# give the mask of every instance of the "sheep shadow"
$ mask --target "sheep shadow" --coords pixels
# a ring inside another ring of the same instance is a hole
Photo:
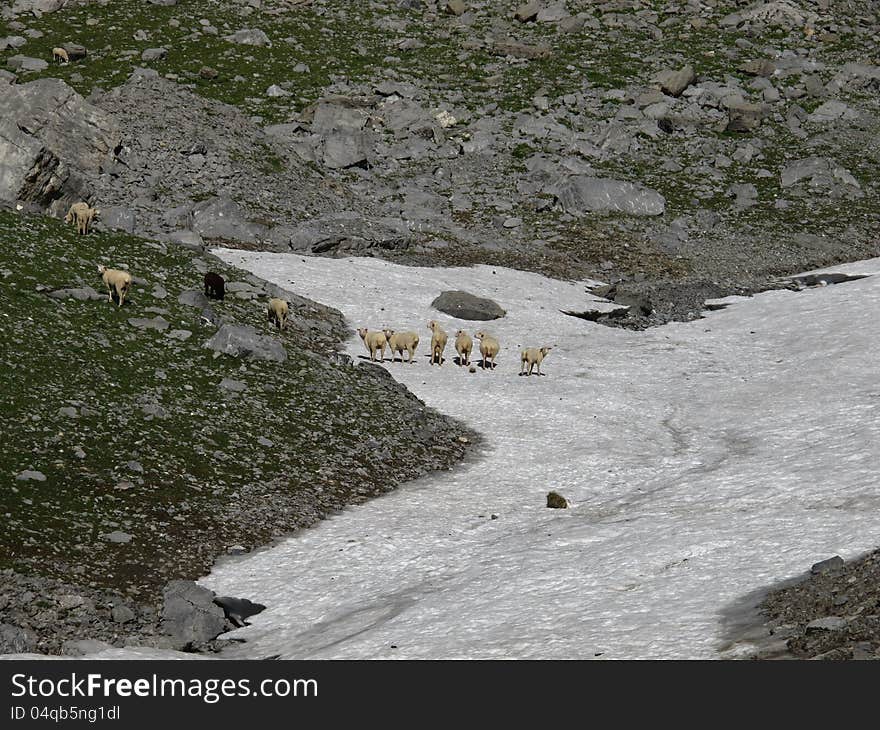
[[[484,359],[477,361],[473,364],[482,369],[488,369],[493,370],[497,367],[497,363],[493,363],[487,360]]]

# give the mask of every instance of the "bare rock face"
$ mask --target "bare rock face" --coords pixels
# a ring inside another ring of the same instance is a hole
[[[259,335],[253,327],[245,326],[223,325],[213,337],[205,343],[205,347],[234,357],[255,359],[282,362],[288,357],[282,344],[275,339],[267,336]]]
[[[97,175],[102,165],[108,161],[120,141],[120,132],[113,119],[91,104],[60,79],[47,78],[20,85],[10,86],[4,96],[4,117],[0,124],[0,202],[12,203],[18,201],[35,204],[40,208],[57,215],[65,211],[70,203],[89,197],[89,188],[85,181],[89,175]]]

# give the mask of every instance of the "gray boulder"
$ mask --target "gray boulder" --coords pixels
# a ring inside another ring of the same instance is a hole
[[[31,13],[38,17],[45,13],[52,13],[64,6],[66,0],[15,0],[12,6],[12,12],[16,14]]]
[[[157,48],[150,48],[143,51],[141,55],[141,60],[145,62],[150,62],[163,59],[167,56],[168,50],[162,46]]]
[[[759,126],[765,113],[765,109],[762,105],[754,104],[742,101],[736,101],[728,104],[728,122],[726,127],[726,131],[733,132],[745,132],[753,130]]]
[[[183,290],[178,297],[178,302],[183,305],[196,307],[201,309],[209,305],[209,300],[202,291],[194,290]]]
[[[259,335],[253,327],[247,326],[224,325],[205,343],[204,347],[235,357],[281,362],[286,360],[287,354],[282,344],[271,337]]]
[[[162,630],[185,645],[201,644],[212,640],[225,630],[225,617],[223,609],[215,604],[213,592],[196,584],[192,581],[182,580],[169,581],[163,592],[164,602],[162,613]]]
[[[49,65],[47,61],[18,54],[7,58],[7,65],[9,69],[20,72],[38,72],[47,69]]]
[[[91,639],[84,639],[80,640],[70,640],[63,642],[61,649],[62,654],[68,656],[84,656],[94,654],[114,648],[113,645],[103,641]]]
[[[104,295],[100,294],[90,286],[83,287],[55,289],[47,294],[50,298],[63,300],[72,299],[79,301],[97,301],[105,299]]]
[[[271,42],[265,32],[259,29],[240,29],[234,33],[224,37],[224,40],[238,44],[244,45],[265,46],[272,46]]]
[[[432,303],[432,307],[458,319],[484,321],[492,320],[504,317],[507,312],[491,299],[478,297],[467,292],[461,291],[443,291]]]
[[[113,207],[101,208],[100,215],[102,225],[108,229],[119,230],[129,233],[133,233],[136,226],[136,214],[134,210],[130,208],[121,206],[111,206]]]
[[[76,61],[81,60],[87,57],[87,51],[86,47],[80,44],[72,43],[65,43],[60,46],[67,51],[70,61]]]
[[[32,631],[9,624],[4,623],[0,623],[0,654],[33,652],[36,648],[37,644],[37,637]]]
[[[229,239],[249,243],[255,243],[259,236],[265,235],[267,227],[247,221],[245,213],[236,202],[227,197],[215,197],[198,203],[194,207],[192,213],[192,227],[202,238],[213,239],[211,238]]]
[[[663,214],[665,207],[665,198],[656,191],[631,182],[580,175],[571,177],[556,190],[556,198],[565,211],[578,216],[596,212],[618,212],[634,215],[654,216]]]
[[[660,73],[654,78],[654,82],[659,84],[661,89],[670,96],[679,97],[696,79],[696,75],[693,68],[689,65],[677,70],[668,70]]]

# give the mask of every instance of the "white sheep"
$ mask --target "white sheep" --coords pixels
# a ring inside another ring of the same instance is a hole
[[[384,363],[384,354],[387,343],[387,339],[383,331],[371,331],[367,328],[361,328],[357,330],[358,334],[364,342],[367,349],[370,354],[371,361],[375,361],[375,353],[380,353],[379,361]]]
[[[102,265],[98,265],[98,272],[101,276],[104,283],[108,288],[109,294],[109,301],[113,303],[113,293],[116,293],[120,309],[123,305],[127,291],[131,288],[132,278],[130,273],[126,271],[115,269],[110,269]]]
[[[283,330],[288,314],[289,306],[287,301],[277,298],[271,298],[268,303],[267,308],[267,318],[270,323],[274,321],[280,331]]]
[[[482,331],[477,331],[474,336],[480,340],[480,352],[482,357],[481,366],[485,371],[487,361],[493,370],[495,367],[495,359],[500,349],[500,344],[496,338]]]
[[[66,64],[69,63],[69,57],[68,53],[65,49],[60,47],[52,48],[53,61],[58,60],[58,61]]]
[[[408,352],[409,358],[407,362],[412,363],[414,355],[419,343],[419,337],[417,333],[413,331],[402,332],[398,333],[390,329],[384,329],[383,333],[389,346],[392,363],[395,359],[395,353],[400,353],[401,362],[404,362],[404,351]]]
[[[472,351],[473,343],[471,338],[464,330],[458,330],[456,334],[456,338],[454,342],[455,348],[459,356],[459,366],[470,366],[470,356]]]
[[[438,365],[442,366],[443,358],[443,352],[446,346],[448,339],[448,335],[436,321],[430,320],[427,326],[432,331],[431,348],[431,364],[433,365],[436,361]]]
[[[531,375],[533,367],[536,367],[538,376],[542,375],[540,368],[542,362],[553,347],[546,346],[539,348],[528,348],[521,351],[521,368],[520,375]],[[527,373],[525,370],[526,366],[528,367]]]
[[[75,222],[77,226],[77,232],[84,235],[88,233],[89,227],[93,220],[98,216],[100,211],[95,208],[91,208],[86,202],[78,202],[71,205],[64,219],[66,223],[70,224]]]

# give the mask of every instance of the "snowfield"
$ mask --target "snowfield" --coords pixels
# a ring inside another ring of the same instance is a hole
[[[880,368],[878,364],[880,276],[799,292],[776,291],[741,300],[700,320],[638,332],[610,329],[560,312],[591,307],[584,283],[557,282],[534,274],[484,266],[464,269],[411,268],[365,258],[335,259],[217,249],[219,257],[293,291],[342,310],[353,327],[416,329],[422,338],[414,365],[384,363],[387,368],[430,406],[467,422],[486,437],[486,449],[452,471],[433,474],[361,506],[353,507],[268,549],[220,561],[202,583],[219,594],[246,597],[269,607],[229,636],[247,640],[226,653],[231,657],[336,658],[706,658],[736,656],[749,646],[726,642],[722,613],[754,590],[801,573],[818,560],[837,554],[850,559],[880,543]],[[488,330],[502,341],[497,370],[471,374],[453,364],[452,338],[458,328]],[[509,314],[487,323],[461,322],[431,309],[430,302],[446,288],[494,298]],[[428,365],[428,319],[437,319],[451,335],[443,368]],[[554,345],[542,368],[546,377],[518,377],[521,347]],[[837,267],[833,271],[873,274],[880,271],[880,259]],[[553,489],[571,500],[570,510],[547,510],[546,493]],[[364,362],[367,352],[355,334],[347,348],[354,360]]]

